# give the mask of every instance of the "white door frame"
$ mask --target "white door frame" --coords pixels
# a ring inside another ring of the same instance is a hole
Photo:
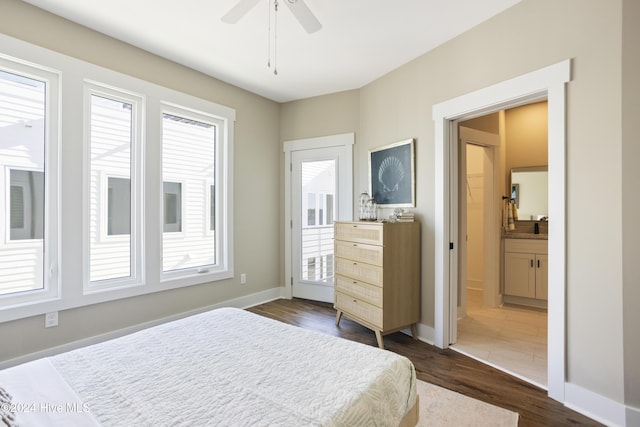
[[[554,326],[548,328],[548,395],[555,400],[564,402],[566,375],[565,368],[566,346],[565,299],[566,281],[566,253],[565,161],[565,149],[566,103],[565,84],[571,80],[571,60],[566,60],[541,69],[447,101],[433,106],[433,116],[435,128],[435,252],[434,275],[435,285],[434,344],[441,348],[447,348],[450,342],[450,291],[452,284],[451,260],[458,259],[457,248],[449,249],[458,225],[452,223],[451,210],[456,201],[451,199],[451,186],[457,178],[452,175],[453,164],[456,160],[451,153],[452,145],[456,145],[457,139],[456,119],[467,119],[546,98],[548,102],[549,216],[549,285],[548,324]]]
[[[283,297],[292,299],[292,282],[293,278],[292,257],[292,202],[291,197],[292,175],[292,152],[297,151],[333,147],[343,147],[349,173],[340,175],[338,185],[340,189],[336,203],[336,221],[352,221],[353,207],[353,145],[356,139],[353,133],[335,135],[287,141],[283,142],[283,150],[285,154],[285,186],[284,197],[285,201],[284,224],[285,246],[285,279]],[[341,206],[348,206],[348,216],[341,215]]]

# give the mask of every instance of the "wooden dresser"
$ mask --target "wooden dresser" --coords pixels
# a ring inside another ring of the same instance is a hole
[[[382,335],[410,327],[414,338],[417,338],[416,325],[420,318],[420,224],[415,222],[380,223],[370,222],[336,222],[335,227],[335,277],[334,281],[335,291],[334,307],[337,311],[336,324],[338,325],[343,314],[355,321],[375,331],[379,347],[384,348]]]

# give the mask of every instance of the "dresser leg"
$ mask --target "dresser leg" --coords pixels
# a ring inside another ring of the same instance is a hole
[[[336,326],[339,326],[339,323],[341,319],[342,315],[343,314],[341,310],[337,310],[336,319]]]
[[[381,331],[377,330],[375,330],[375,333],[377,341],[379,348],[384,349],[384,346],[383,339]]]
[[[415,323],[411,325],[411,330],[412,336],[414,340],[418,340],[417,329],[417,324]]]

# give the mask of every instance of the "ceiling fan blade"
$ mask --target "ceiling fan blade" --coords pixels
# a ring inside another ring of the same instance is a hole
[[[286,0],[284,1],[298,20],[304,29],[309,33],[314,33],[322,28],[321,24],[312,12],[308,7],[303,0],[292,1],[290,0]]]
[[[231,10],[224,15],[221,19],[224,22],[232,24],[236,23],[254,7],[255,7],[260,0],[240,0]]]

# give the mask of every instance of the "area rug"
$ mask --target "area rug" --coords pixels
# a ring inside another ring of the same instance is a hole
[[[470,426],[479,427],[483,426],[500,427],[513,427],[518,425],[518,414],[514,412],[486,403],[423,381],[417,380],[417,390],[420,397],[419,418],[418,426],[422,427],[453,426],[459,427],[464,426]]]

